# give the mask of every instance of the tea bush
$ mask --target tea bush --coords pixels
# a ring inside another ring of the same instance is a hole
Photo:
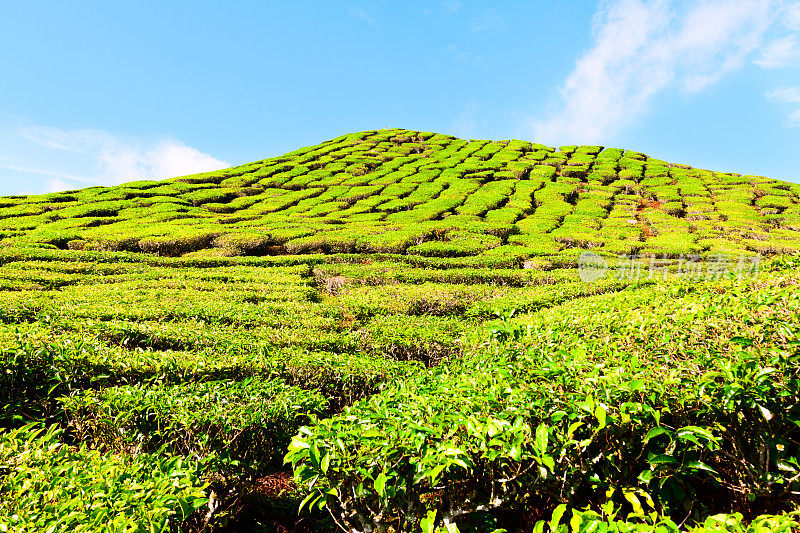
[[[83,521],[96,529],[175,530],[184,516],[202,505],[202,480],[213,481],[216,494],[183,528],[219,527],[233,513],[229,527],[292,530],[300,526],[285,515],[280,525],[256,519],[294,504],[298,494],[279,459],[296,433],[288,459],[309,502],[326,503],[333,519],[355,531],[502,531],[762,531],[795,529],[797,501],[796,260],[760,257],[800,252],[799,187],[766,178],[694,169],[621,149],[577,145],[554,148],[522,141],[463,140],[435,133],[388,129],[353,133],[277,157],[210,173],[44,195],[0,198],[0,423],[9,435],[32,419],[67,429],[41,441],[71,472],[86,463],[76,482],[93,491],[106,473],[116,488],[137,479],[152,507],[146,512],[127,496],[109,491],[124,509],[117,513],[110,500],[94,501],[72,484],[58,494],[59,518],[24,485],[24,476],[67,486],[56,462],[14,477],[12,498],[0,497],[0,515],[30,522],[1,523],[9,530],[38,530]],[[588,247],[607,261],[604,279],[582,282],[577,265]],[[751,263],[751,272],[705,275],[720,254]],[[167,488],[163,472],[191,470],[192,483]],[[648,275],[649,261],[617,255],[651,253],[655,276]],[[204,460],[173,467],[172,453]],[[756,260],[764,259],[764,273],[754,280]],[[8,480],[11,470],[0,463],[0,478]]]
[[[181,458],[162,455],[140,455],[133,458],[102,453],[82,445],[76,448],[61,442],[61,432],[54,426],[46,429],[28,426],[0,434],[0,530],[19,532],[49,531],[104,532],[128,531],[137,532],[170,530],[208,503],[206,485],[200,478],[199,464]]]
[[[704,322],[723,315],[724,327],[710,333],[699,327],[689,334],[698,338],[690,342],[669,341],[678,356],[664,360],[641,344],[633,356],[599,331],[588,338],[545,319],[526,328],[508,326],[495,330],[498,341],[536,339],[529,349],[489,352],[458,365],[438,367],[300,431],[285,459],[293,464],[298,482],[311,489],[310,501],[327,505],[342,524],[362,531],[390,526],[401,530],[418,528],[424,520],[445,527],[460,518],[491,508],[517,509],[534,501],[578,506],[597,501],[593,495],[605,494],[619,505],[649,505],[651,509],[681,518],[688,511],[702,521],[726,502],[769,502],[790,499],[800,467],[794,457],[800,404],[796,365],[798,295],[778,284],[733,291],[719,303],[680,285],[658,297],[678,300],[672,305],[662,305],[659,314],[694,301]],[[778,306],[769,316],[757,314],[749,324],[737,321],[739,312],[763,308],[768,301]],[[646,334],[655,341],[680,333],[679,325],[663,325]],[[587,327],[600,321],[608,329],[619,323],[595,311]],[[611,334],[626,344],[634,341],[624,329]],[[758,342],[751,335],[769,323]],[[609,301],[611,314],[625,303]],[[687,499],[697,501],[695,508],[685,509]],[[703,347],[699,352],[682,354],[692,347]],[[635,297],[645,306],[646,295]],[[662,366],[648,361],[670,361]],[[428,515],[431,504],[437,511]]]
[[[318,393],[291,387],[278,380],[253,378],[241,382],[219,381],[163,386],[131,386],[111,387],[66,397],[62,401],[66,416],[77,435],[85,442],[93,442],[113,450],[139,453],[168,450],[172,453],[191,457],[204,458],[214,455],[240,463],[247,469],[260,470],[276,462],[293,433],[311,417],[325,411],[327,403]]]

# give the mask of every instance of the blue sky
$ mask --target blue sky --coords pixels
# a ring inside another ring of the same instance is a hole
[[[179,175],[257,160],[357,130],[397,127],[442,132],[468,138],[498,139],[519,138],[553,145],[591,143],[635,149],[663,159],[708,168],[800,181],[800,0],[676,1],[609,0],[601,2],[475,2],[449,0],[429,2],[235,2],[4,2],[0,28],[0,194],[32,193]]]

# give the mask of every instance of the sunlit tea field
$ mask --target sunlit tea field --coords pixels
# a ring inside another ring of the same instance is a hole
[[[0,531],[334,531],[383,532],[796,531],[800,525],[800,269],[800,185],[668,163],[637,152],[597,146],[548,147],[523,141],[467,141],[440,134],[393,129],[355,133],[268,160],[206,174],[0,200]]]

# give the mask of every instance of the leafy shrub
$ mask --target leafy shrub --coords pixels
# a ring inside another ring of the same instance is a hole
[[[316,390],[326,398],[331,412],[338,412],[346,406],[376,393],[387,383],[402,379],[419,371],[419,366],[407,363],[410,358],[399,357],[392,359],[383,357],[384,353],[391,356],[394,352],[389,337],[379,334],[372,334],[369,330],[360,340],[361,348],[357,353],[341,353],[312,351],[293,348],[278,350],[268,346],[262,346],[262,359],[269,362],[271,372],[293,385],[306,390]],[[375,357],[372,353],[381,354]]]
[[[360,252],[385,253],[403,253],[410,247],[421,243],[433,233],[429,228],[417,226],[400,229],[391,230],[384,233],[363,236],[356,241],[356,250]]]
[[[39,344],[20,337],[17,341],[17,345],[4,348],[0,355],[0,426],[11,426],[18,425],[26,420],[47,418],[56,414],[56,397],[90,386],[94,382],[104,380],[103,376],[107,376],[108,368],[98,365],[91,360],[91,347],[80,344],[76,345],[49,343]]]
[[[58,397],[66,396],[79,434],[103,446],[216,455],[219,471],[268,468],[303,418],[273,412],[282,404],[326,417],[359,402],[329,423],[345,429],[341,441],[321,432],[320,448],[341,446],[316,486],[332,489],[339,478],[360,494],[368,522],[375,509],[398,514],[396,495],[374,507],[377,468],[429,473],[444,464],[434,484],[420,476],[403,478],[412,506],[407,523],[429,531],[449,520],[465,530],[535,530],[535,521],[564,504],[563,519],[585,529],[640,530],[683,523],[693,501],[691,521],[706,522],[708,513],[740,511],[745,518],[794,506],[796,437],[791,431],[796,321],[786,307],[797,284],[788,260],[770,266],[776,276],[750,283],[746,298],[728,281],[688,287],[673,276],[687,265],[666,256],[800,252],[798,187],[761,177],[705,171],[600,146],[554,148],[518,141],[472,141],[399,129],[360,132],[237,168],[163,181],[0,200],[0,402],[0,425],[14,427],[31,419],[65,421]],[[658,291],[627,280],[627,263],[612,256],[637,252],[654,253],[671,271]],[[606,279],[580,284],[576,267],[583,247],[592,247],[609,261]],[[389,433],[374,455],[354,453],[369,431]],[[424,455],[444,443],[456,444],[466,455]],[[724,515],[718,529],[748,528],[746,520]],[[477,435],[462,422],[475,416],[488,435]],[[482,345],[489,329],[509,346]],[[537,429],[547,428],[547,450],[536,448]],[[763,521],[777,529],[795,519],[789,515]],[[527,316],[494,320],[496,312],[514,309]],[[725,394],[744,399],[736,415]],[[473,502],[488,508],[454,516]],[[568,417],[582,423],[569,438]],[[606,424],[601,429],[597,406],[606,408]],[[489,421],[504,430],[488,439]],[[505,440],[507,423],[520,444]],[[232,455],[223,453],[226,438],[233,441]],[[15,344],[15,328],[29,339]],[[756,368],[777,370],[761,379]],[[463,459],[472,470],[445,461]],[[406,455],[388,457],[395,445]],[[439,414],[455,403],[453,416]]]
[[[0,434],[0,531],[45,531],[108,532],[123,531],[138,532],[170,530],[207,503],[206,485],[200,480],[198,465],[179,458],[160,455],[141,455],[134,458],[105,454],[82,445],[78,448],[61,443],[62,432],[54,426],[46,430],[26,427]]]
[[[111,450],[145,452],[167,449],[176,454],[203,457],[215,454],[226,460],[241,462],[245,468],[257,470],[273,465],[293,433],[312,416],[322,413],[327,407],[325,400],[316,392],[304,391],[275,379],[267,380],[255,378],[239,382],[219,381],[150,387],[137,385],[106,388],[64,398],[62,402],[67,417],[82,440],[104,445]]]
[[[208,249],[215,235],[248,232],[250,226],[266,227],[277,245],[317,233],[319,224],[364,223],[378,225],[385,220],[392,224],[392,232],[416,234],[416,224],[442,221],[455,212],[508,224],[518,223],[520,232],[540,236],[558,228],[582,194],[597,192],[613,183],[613,204],[661,203],[669,213],[693,221],[712,221],[732,231],[782,226],[796,232],[793,213],[783,214],[797,204],[797,193],[790,186],[762,177],[713,172],[668,163],[634,152],[596,146],[564,146],[564,151],[520,141],[466,141],[434,134],[435,143],[426,142],[418,132],[399,130],[387,138],[385,131],[363,132],[273,158],[234,168],[156,182],[137,182],[116,187],[98,187],[62,194],[7,198],[0,208],[0,231],[7,244],[118,251],[141,251],[174,257]],[[363,244],[344,238],[328,243],[310,239],[289,245],[290,252],[295,248],[339,253],[357,250],[401,253],[420,242],[395,234],[396,240],[385,244],[362,231]],[[575,234],[568,220],[557,236],[568,246],[601,244],[612,249],[632,249],[632,245],[606,241],[605,226],[601,239],[590,232]],[[250,251],[234,244],[223,253],[207,252],[204,256],[264,253],[260,244]],[[750,244],[766,253],[792,248],[788,243],[773,247]],[[586,220],[596,227],[603,214],[586,215]],[[293,238],[277,237],[289,225]],[[270,248],[269,253],[287,253],[287,248]],[[251,238],[240,242],[247,248]]]
[[[687,516],[683,501],[694,500],[691,515],[701,522],[732,502],[788,502],[797,484],[796,421],[800,413],[800,382],[788,339],[780,343],[781,348],[757,349],[749,337],[727,336],[744,328],[737,315],[776,297],[784,299],[775,317],[788,322],[774,327],[763,342],[769,343],[788,327],[796,339],[798,297],[786,289],[772,288],[766,300],[758,288],[739,293],[728,286],[729,296],[712,304],[725,318],[724,332],[685,332],[677,324],[646,333],[650,342],[661,343],[670,334],[678,357],[648,353],[649,345],[636,338],[609,350],[610,339],[604,331],[582,336],[599,322],[606,329],[622,325],[607,314],[574,310],[592,318],[575,332],[568,323],[554,324],[545,317],[528,328],[500,325],[494,336],[501,341],[536,339],[529,349],[483,353],[460,364],[438,367],[300,431],[293,441],[285,460],[293,465],[298,482],[310,492],[309,502],[325,504],[341,523],[361,531],[384,527],[410,531],[424,524],[448,527],[457,519],[496,507],[509,510],[536,503],[554,508],[561,503],[579,507],[603,494],[617,505],[647,506],[682,521]],[[707,301],[678,286],[659,296],[659,313],[666,315],[678,308]],[[699,336],[692,345],[677,341],[675,334]],[[611,333],[613,339],[625,339],[634,328]],[[691,357],[681,347],[705,346]],[[701,320],[719,321],[718,314],[710,314]],[[664,320],[661,315],[647,318],[648,323]],[[634,356],[626,350],[637,345]]]
[[[231,200],[239,195],[239,190],[231,188],[218,188],[210,188],[200,189],[184,195],[182,197],[192,203],[192,205],[197,206],[208,203],[215,202],[223,203],[227,201]]]
[[[364,229],[357,227],[353,227],[340,230],[328,231],[321,231],[315,234],[288,241],[284,246],[286,252],[292,254],[313,253],[317,252],[328,253],[344,253],[353,252],[356,247],[356,242],[366,234],[377,232],[375,229]]]
[[[784,196],[766,195],[761,197],[756,200],[756,206],[763,208],[777,208],[784,209],[790,207],[792,204],[791,198]]]
[[[467,232],[452,232],[447,235],[447,241],[428,241],[408,248],[409,253],[417,254],[427,256],[434,256],[453,257],[469,255],[475,255],[485,250],[498,246],[502,243],[501,239],[495,236],[478,234]]]
[[[675,258],[696,255],[702,251],[702,247],[698,244],[694,235],[688,234],[675,234],[670,232],[662,235],[647,238],[642,253],[646,254],[661,254],[666,256]]]
[[[273,242],[266,231],[258,231],[253,230],[246,232],[231,233],[223,235],[214,239],[213,246],[219,247],[228,251],[233,255],[260,255],[266,253]]]
[[[524,246],[532,251],[532,255],[549,255],[557,253],[561,249],[561,245],[554,239],[548,235],[523,234],[510,236],[508,240],[509,244]]]
[[[148,253],[152,253],[163,256],[174,257],[209,246],[217,234],[212,232],[190,232],[180,236],[169,235],[142,239],[139,243],[141,250]]]
[[[490,210],[494,209],[506,201],[507,197],[513,192],[515,182],[512,180],[490,182],[468,197],[464,204],[456,208],[456,212],[460,214],[471,215],[480,215],[485,213]]]
[[[797,512],[775,515],[761,515],[751,522],[745,520],[741,513],[727,514],[723,513],[707,517],[702,523],[683,528],[673,520],[649,509],[648,499],[641,501],[642,493],[629,492],[625,495],[630,501],[632,509],[625,517],[622,508],[609,504],[603,505],[600,512],[589,510],[569,509],[564,505],[559,506],[548,521],[540,520],[533,529],[538,533],[548,532],[555,533],[587,533],[597,531],[605,531],[611,533],[677,533],[682,530],[694,533],[759,533],[776,532],[789,533],[799,525]]]

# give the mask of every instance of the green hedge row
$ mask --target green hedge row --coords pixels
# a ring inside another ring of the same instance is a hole
[[[360,530],[391,528],[397,531],[450,526],[495,508],[506,511],[591,506],[597,511],[619,508],[645,519],[653,512],[677,522],[707,522],[708,517],[737,507],[757,514],[767,509],[792,508],[799,485],[798,441],[800,434],[800,375],[797,371],[800,297],[781,276],[742,287],[734,283],[660,286],[624,296],[606,296],[580,306],[556,310],[522,327],[499,323],[494,339],[529,346],[485,351],[458,364],[440,366],[300,431],[286,455],[312,504],[325,504],[344,527]],[[692,311],[675,323],[665,319],[680,309]]]
[[[153,386],[132,385],[92,390],[62,398],[61,402],[67,418],[78,439],[121,452],[147,453],[166,450],[177,455],[204,458],[214,455],[235,467],[239,464],[249,471],[259,471],[277,464],[291,436],[302,425],[328,409],[327,401],[318,393],[290,386],[277,379],[252,378],[244,381],[221,381]]]
[[[46,429],[28,426],[8,432],[0,432],[0,532],[72,531],[82,533],[117,532],[145,533],[175,530],[179,524],[208,503],[209,497],[197,463],[163,454],[145,454],[134,457],[105,454],[82,445],[78,447],[66,445],[61,440],[62,432],[54,426]]]

